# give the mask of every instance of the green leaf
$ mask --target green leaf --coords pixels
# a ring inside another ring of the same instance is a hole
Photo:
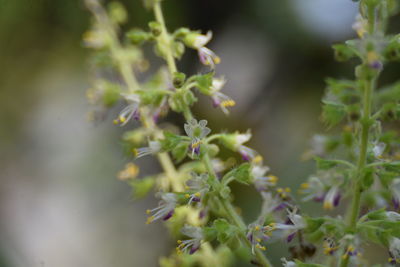
[[[374,169],[372,168],[367,168],[365,169],[364,169],[362,174],[361,181],[363,189],[365,190],[369,189],[372,185],[374,181]]]
[[[331,127],[337,125],[344,118],[346,114],[345,110],[345,106],[342,104],[337,103],[328,101],[323,101],[324,105],[323,104],[322,120],[326,123],[328,127]]]
[[[400,82],[397,82],[389,86],[383,88],[377,91],[374,97],[374,99],[375,99],[381,103],[386,103],[390,102],[399,101],[400,99]]]
[[[380,209],[373,211],[369,212],[366,216],[369,220],[379,220],[384,219],[388,216],[386,216],[386,211],[383,207],[382,209]]]
[[[151,176],[147,177],[139,179],[132,179],[129,183],[133,190],[133,195],[135,199],[137,199],[145,197],[150,191],[154,186],[156,180],[154,176]]]
[[[398,161],[394,162],[390,162],[384,163],[382,165],[385,169],[386,170],[390,172],[400,173],[400,162]]]
[[[160,140],[161,145],[163,150],[168,151],[170,151],[177,147],[178,145],[187,139],[182,136],[166,131],[164,131],[164,139]]]
[[[327,170],[335,167],[339,164],[333,160],[324,159],[319,157],[314,157],[315,162],[316,160],[317,168],[321,170]]]
[[[334,50],[336,60],[341,62],[346,61],[357,56],[359,54],[357,48],[353,46],[355,45],[347,44],[336,44],[332,46]]]
[[[232,177],[237,181],[244,184],[248,184],[251,183],[251,165],[248,163],[244,163],[239,166],[233,169],[226,174],[224,176],[222,179],[222,183],[228,179]]]
[[[181,142],[173,148],[171,152],[173,157],[177,163],[181,162],[186,156],[187,155],[189,143],[187,142]]]
[[[149,32],[147,32],[141,29],[136,28],[131,30],[126,33],[126,38],[132,43],[136,45],[140,45],[149,40],[153,37],[152,36]]]
[[[232,225],[229,223],[224,219],[218,219],[214,221],[213,225],[217,232],[217,240],[221,243],[226,243],[237,234],[237,227]]]
[[[211,72],[204,74],[195,76],[195,80],[197,81],[197,86],[199,90],[202,94],[209,95],[211,94],[212,81],[214,74],[213,72]]]

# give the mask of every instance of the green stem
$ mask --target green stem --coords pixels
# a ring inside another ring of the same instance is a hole
[[[173,55],[172,48],[171,39],[168,33],[165,22],[162,10],[160,1],[155,1],[153,8],[156,20],[161,26],[161,33],[157,39],[157,40],[161,45],[165,47],[164,51],[162,52],[165,52],[165,59],[167,62],[169,70],[172,76],[176,71],[177,73],[177,69]]]
[[[353,234],[356,232],[357,221],[359,216],[361,203],[362,191],[362,175],[366,165],[367,151],[368,147],[369,135],[371,124],[371,117],[372,95],[375,88],[376,78],[375,76],[372,80],[365,81],[365,85],[364,92],[362,100],[363,110],[363,115],[361,119],[361,124],[360,149],[356,173],[354,179],[354,193],[352,201],[350,214],[348,218],[348,231]],[[348,266],[349,261],[349,257],[345,257],[345,258],[341,260],[340,265],[342,267]]]

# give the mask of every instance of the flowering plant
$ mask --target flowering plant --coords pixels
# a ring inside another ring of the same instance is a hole
[[[163,170],[160,174],[138,178],[139,167],[131,161],[118,175],[119,179],[127,181],[134,190],[136,197],[142,197],[154,189],[160,201],[157,207],[147,210],[147,223],[166,221],[172,235],[178,238],[176,250],[171,256],[160,260],[160,266],[230,266],[234,257],[240,257],[258,266],[272,266],[265,251],[270,242],[292,242],[291,255],[281,259],[283,266],[315,267],[320,266],[367,266],[375,262],[364,255],[365,244],[377,243],[388,251],[389,261],[375,266],[400,264],[400,216],[397,212],[400,206],[400,167],[399,136],[391,128],[390,122],[397,121],[400,115],[400,83],[381,86],[378,79],[387,62],[400,60],[400,36],[385,34],[389,17],[397,12],[397,2],[393,0],[359,0],[359,16],[353,26],[359,38],[333,46],[337,60],[358,59],[359,64],[355,69],[355,78],[351,80],[328,79],[326,93],[324,97],[322,118],[329,128],[336,127],[336,134],[327,136],[317,135],[312,139],[312,146],[305,156],[315,158],[317,170],[299,189],[302,200],[321,202],[324,209],[328,211],[349,200],[350,204],[344,215],[313,217],[303,214],[290,189],[277,186],[278,178],[272,174],[257,151],[245,145],[251,138],[251,132],[214,133],[203,119],[196,119],[191,110],[198,93],[210,97],[213,105],[228,114],[235,101],[221,92],[226,81],[215,74],[220,58],[206,46],[212,37],[211,31],[205,34],[185,28],[180,28],[171,33],[167,30],[161,7],[161,0],[145,0],[143,5],[154,13],[155,21],[151,21],[147,30],[133,29],[123,34],[120,26],[127,21],[127,12],[119,2],[111,2],[106,10],[97,0],[86,0],[86,5],[93,15],[92,27],[84,36],[84,44],[94,49],[95,80],[88,94],[89,101],[95,105],[90,118],[101,119],[108,109],[121,102],[125,105],[113,123],[120,126],[137,125],[124,133],[123,139],[133,157],[152,155],[157,158]],[[264,200],[258,217],[247,225],[232,203],[233,198],[230,187],[233,182],[254,186]],[[196,50],[200,61],[209,70],[189,77],[177,69],[175,61],[181,58],[187,48]],[[165,60],[167,67],[162,67],[147,80],[139,82],[140,73],[147,71],[149,65],[140,47],[145,43],[153,44],[155,54]],[[158,122],[171,111],[182,114],[186,122],[178,129]],[[242,156],[239,165],[221,157],[219,152],[222,147]],[[118,78],[105,79],[104,71],[112,69]]]

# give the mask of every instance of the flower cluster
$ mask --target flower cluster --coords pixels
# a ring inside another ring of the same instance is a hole
[[[272,173],[258,152],[246,144],[252,137],[251,132],[212,132],[206,120],[197,120],[191,110],[200,94],[210,98],[213,106],[228,114],[235,101],[222,92],[226,79],[215,74],[220,58],[207,47],[212,38],[211,30],[205,34],[183,27],[169,33],[166,27],[160,0],[145,0],[145,6],[153,12],[156,20],[149,22],[147,29],[134,28],[123,34],[121,26],[128,20],[128,14],[121,4],[113,2],[105,9],[98,0],[84,0],[94,17],[91,28],[83,37],[83,45],[93,49],[95,70],[94,77],[101,77],[103,67],[115,69],[115,77],[96,78],[87,93],[89,101],[94,107],[90,117],[104,119],[111,108],[118,107],[120,111],[113,122],[127,130],[122,138],[132,159],[153,155],[158,159],[162,172],[143,177],[137,164],[130,162],[118,174],[118,179],[128,182],[133,188],[135,197],[143,197],[154,190],[160,200],[157,207],[147,210],[147,223],[166,221],[174,236],[180,238],[175,252],[167,259],[161,261],[161,267],[177,266],[178,262],[185,266],[228,266],[231,258],[238,254],[259,266],[272,266],[266,255],[268,246],[275,242],[288,242],[291,255],[281,259],[284,267],[316,267],[325,265],[311,263],[318,260],[343,267],[352,266],[367,266],[367,257],[361,253],[367,243],[374,242],[386,247],[389,257],[388,264],[400,264],[400,185],[399,138],[395,131],[385,131],[388,123],[400,119],[400,87],[398,83],[379,88],[378,78],[387,62],[400,60],[400,44],[398,35],[384,35],[388,20],[397,10],[394,0],[359,0],[360,13],[353,26],[358,38],[333,46],[337,59],[343,61],[355,58],[359,61],[353,80],[328,79],[323,104],[322,118],[328,127],[336,129],[337,135],[316,135],[312,138],[310,150],[304,155],[305,160],[314,157],[318,170],[299,186],[300,200],[322,202],[323,209],[331,211],[340,204],[350,202],[346,217],[330,213],[316,218],[302,213],[291,188],[278,186],[278,177]],[[247,225],[234,205],[231,187],[233,183],[252,185],[263,201],[258,216]],[[208,72],[189,76],[179,71],[175,62],[181,58],[187,48],[194,49]],[[156,55],[162,58],[168,66],[161,66],[158,71],[152,72],[142,50],[142,45],[152,45]],[[161,121],[170,112],[181,114],[186,122],[176,128]],[[229,150],[238,161],[227,158],[222,150]],[[346,205],[342,205],[333,212],[342,212]],[[147,80],[139,77],[145,71]],[[234,253],[239,246],[244,252]],[[232,253],[220,253],[227,248]]]

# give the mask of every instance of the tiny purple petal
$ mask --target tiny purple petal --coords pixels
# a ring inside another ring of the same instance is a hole
[[[287,204],[283,202],[281,203],[272,210],[275,211],[273,212],[282,210],[287,207]]]
[[[338,205],[339,205],[341,197],[341,194],[339,193],[337,193],[334,199],[333,203],[336,208]]]
[[[242,159],[245,161],[250,161],[251,159],[249,155],[245,153],[240,154],[242,155]]]
[[[252,244],[253,242],[253,235],[251,232],[247,234],[247,238]]]
[[[371,62],[369,65],[370,67],[376,70],[381,70],[383,66],[381,62],[376,60],[376,61]]]
[[[196,202],[200,202],[201,199],[199,197],[195,197],[191,199],[193,200],[191,201]]]
[[[214,107],[216,108],[220,106],[221,102],[217,99],[216,98],[212,98],[213,106]]]
[[[207,213],[205,209],[204,209],[200,211],[199,215],[199,219],[203,219],[206,215]]]
[[[140,111],[137,109],[136,109],[133,114],[133,119],[137,121],[140,120]]]
[[[394,197],[393,196],[392,201],[393,205],[395,210],[398,210],[400,206],[400,204],[399,199],[398,199]]]
[[[200,247],[200,245],[195,245],[197,246],[193,245],[190,250],[189,253],[191,255],[195,253]]]
[[[173,216],[174,212],[174,210],[172,210],[169,212],[168,213],[163,219],[165,221],[169,219]]]
[[[317,196],[312,199],[317,202],[322,202],[325,198],[325,194],[321,194],[320,196]]]
[[[290,234],[287,236],[287,241],[288,243],[292,241],[296,234],[296,232],[294,232]]]

